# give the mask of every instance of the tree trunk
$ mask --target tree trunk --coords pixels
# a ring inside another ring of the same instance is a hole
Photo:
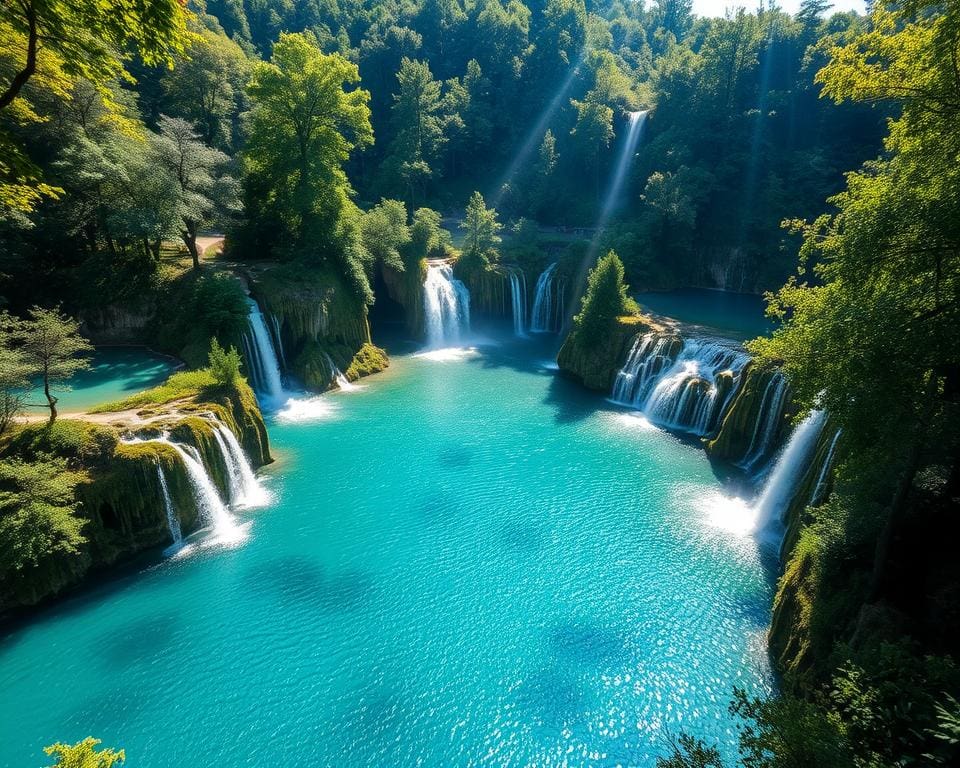
[[[192,262],[194,270],[200,270],[200,265],[199,254],[196,241],[196,228],[188,223],[187,229],[182,232],[182,237],[192,258]]]
[[[24,68],[15,75],[7,89],[0,96],[0,109],[5,108],[17,97],[22,89],[35,72],[37,63],[38,41],[38,34],[36,12],[33,3],[30,3],[26,10],[28,33],[26,60]]]
[[[48,402],[48,406],[50,410],[49,424],[52,425],[55,421],[58,414],[56,404],[59,399],[52,395],[50,391],[48,370],[45,365],[44,372],[44,394]]]

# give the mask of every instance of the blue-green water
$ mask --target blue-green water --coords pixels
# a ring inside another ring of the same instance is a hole
[[[686,288],[665,292],[643,292],[634,295],[645,311],[677,320],[682,323],[704,327],[738,339],[747,339],[766,334],[774,329],[773,321],[765,317],[766,304],[761,296],[734,293],[716,290]]]
[[[264,476],[277,502],[246,515],[250,535],[233,549],[196,548],[187,556],[157,563],[47,610],[0,641],[1,763],[9,767],[41,764],[43,744],[93,735],[127,750],[129,764],[145,767],[186,766],[650,766],[663,749],[664,732],[684,729],[732,749],[736,726],[725,709],[734,683],[758,692],[768,684],[763,637],[768,621],[771,586],[753,539],[737,531],[739,507],[727,503],[702,451],[582,392],[549,369],[549,350],[524,342],[483,349],[476,356],[445,362],[404,355],[357,393],[329,395],[333,408],[322,422],[272,424],[271,439],[278,462]]]
[[[59,400],[57,406],[61,413],[84,411],[96,405],[125,397],[163,382],[174,369],[174,362],[171,358],[159,355],[143,347],[98,347],[92,357],[90,368],[77,373],[68,383],[69,389],[54,388],[53,393]],[[32,413],[48,408],[40,384],[29,393],[27,401]]]

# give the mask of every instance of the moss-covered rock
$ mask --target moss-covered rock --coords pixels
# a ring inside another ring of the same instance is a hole
[[[596,391],[609,392],[617,373],[622,366],[636,335],[664,330],[648,318],[640,315],[619,317],[611,331],[603,336],[598,343],[586,344],[575,330],[569,334],[559,352],[557,360],[560,370],[572,377],[588,388]]]
[[[344,373],[349,381],[355,381],[365,376],[385,370],[389,364],[389,360],[385,351],[371,343],[366,343],[355,355]]]
[[[768,386],[774,376],[782,376],[775,367],[757,367],[751,363],[742,375],[743,383],[729,407],[717,433],[713,438],[704,441],[705,449],[712,458],[731,463],[738,463],[745,459],[751,447],[759,420],[765,417],[764,409],[771,407],[770,402],[764,402]],[[771,445],[780,445],[789,429],[790,418],[794,411],[788,392],[783,401],[783,407],[779,415],[776,430]]]
[[[242,379],[230,387],[218,387],[195,371],[190,389],[168,385],[138,398],[144,404],[134,418],[123,401],[116,411],[98,414],[104,424],[63,418],[52,425],[31,423],[20,428],[0,449],[0,455],[32,461],[43,455],[62,457],[84,477],[76,488],[77,515],[85,522],[82,533],[86,541],[77,552],[41,557],[35,566],[20,572],[0,589],[0,612],[36,605],[82,582],[89,574],[107,569],[150,549],[172,543],[160,478],[162,471],[182,533],[189,534],[201,525],[200,515],[183,461],[174,447],[153,439],[166,432],[173,440],[195,446],[209,475],[225,497],[229,486],[226,464],[214,436],[214,425],[218,422],[234,432],[254,468],[271,461],[265,426],[252,391]],[[124,442],[120,436],[135,434],[144,442]]]
[[[354,359],[371,340],[366,306],[332,270],[296,265],[270,267],[250,277],[251,292],[263,311],[276,319],[287,365],[291,373],[308,388],[323,391],[335,384],[335,374],[331,362],[343,372],[353,365]],[[372,373],[383,369],[373,366],[357,366],[355,372]],[[412,302],[411,296],[405,296],[407,302]]]

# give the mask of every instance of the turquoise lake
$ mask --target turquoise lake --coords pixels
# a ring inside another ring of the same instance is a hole
[[[42,765],[44,744],[93,736],[127,751],[128,764],[142,768],[206,766],[653,766],[668,733],[684,731],[721,744],[727,759],[735,754],[736,724],[726,710],[734,684],[761,693],[772,685],[764,651],[773,577],[770,564],[744,529],[703,451],[557,376],[552,338],[497,344],[432,360],[396,349],[389,371],[365,381],[356,392],[324,395],[328,408],[316,421],[271,421],[270,436],[276,463],[260,474],[274,497],[272,506],[236,515],[248,527],[246,540],[228,548],[200,547],[172,560],[156,558],[33,616],[0,638],[0,688],[3,692],[0,766]]]
[[[162,383],[175,368],[175,361],[168,357],[154,353],[143,347],[98,347],[92,356],[89,369],[78,373],[69,381],[69,389],[54,388],[53,395],[59,398],[57,406],[60,413],[79,412],[108,401],[120,399]],[[42,413],[47,408],[41,385],[29,392],[28,401],[30,413]]]

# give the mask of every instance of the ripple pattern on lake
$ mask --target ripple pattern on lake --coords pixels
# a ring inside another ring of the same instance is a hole
[[[700,498],[720,491],[702,451],[654,428],[637,429],[611,416],[603,400],[553,383],[553,377],[517,360],[547,357],[530,341],[446,362],[403,356],[356,397],[340,399],[333,421],[271,424],[271,438],[286,460],[272,482],[276,505],[240,515],[251,527],[244,544],[162,563],[115,587],[65,602],[0,642],[0,684],[4,693],[0,766],[40,765],[42,745],[92,735],[126,749],[132,764],[146,768],[192,765],[447,766],[653,766],[667,728],[722,742],[727,758],[734,756],[735,726],[726,709],[734,683],[759,692],[769,683],[760,638],[767,625],[771,587],[753,540],[707,520]]]

